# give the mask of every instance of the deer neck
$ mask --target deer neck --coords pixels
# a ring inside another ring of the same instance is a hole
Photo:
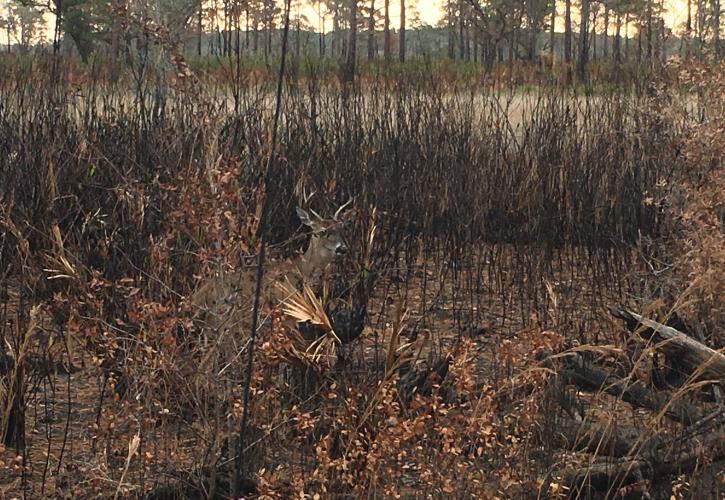
[[[304,281],[312,285],[317,283],[323,273],[332,262],[334,258],[333,254],[324,248],[313,238],[306,252],[300,257],[296,263],[296,267]]]

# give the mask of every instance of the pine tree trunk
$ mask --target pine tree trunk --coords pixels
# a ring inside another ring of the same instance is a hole
[[[614,58],[617,65],[621,64],[621,28],[622,24],[621,13],[617,10],[615,20],[615,35],[613,51],[614,51]]]
[[[349,37],[347,55],[347,70],[346,80],[349,82],[353,82],[355,74],[356,54],[357,28],[357,0],[350,0],[350,21]]]
[[[296,22],[296,57],[298,58],[300,57],[301,45],[301,22],[300,18],[299,11],[298,12]]]
[[[466,61],[470,62],[471,60],[471,34],[470,27],[467,23],[465,31],[466,45]]]
[[[115,66],[120,52],[120,43],[122,31],[122,27],[120,17],[122,13],[117,5],[118,2],[112,2],[115,8],[112,12],[111,25],[111,42],[110,53],[112,66]],[[54,51],[57,51],[56,46],[61,38],[58,38],[58,42],[54,40]],[[10,35],[10,24],[8,24],[8,35]],[[55,27],[56,35],[57,36],[59,27]],[[8,44],[10,44],[10,36],[8,36]]]
[[[324,40],[324,36],[325,26],[324,19],[321,12],[321,2],[318,2],[318,23],[319,27],[318,48],[318,52],[320,57],[324,57],[325,53]]]
[[[406,13],[405,0],[400,0],[400,26],[399,41],[400,39],[399,48],[399,59],[401,63],[405,62],[406,56]]]
[[[627,61],[629,60],[630,50],[629,26],[630,22],[629,13],[627,12],[625,15],[625,22],[624,26],[625,30],[625,60]]]
[[[534,58],[536,54],[537,42],[538,33],[530,16],[528,18],[528,33],[527,54],[527,58],[528,62],[533,62]]]
[[[473,59],[474,63],[478,63],[479,59],[479,32],[476,28],[473,33]]]
[[[338,51],[339,21],[338,14],[337,10],[334,10],[333,15],[333,27],[331,49],[331,56],[336,57]]]
[[[514,25],[511,30],[509,42],[508,59],[509,67],[513,70],[514,59],[515,59],[517,35],[517,29],[515,25]]]
[[[200,0],[198,8],[198,29],[197,50],[197,54],[200,58],[202,54],[202,45],[203,23],[203,2],[204,1]]]
[[[267,21],[266,28],[266,32],[265,55],[265,60],[271,55],[272,49],[272,38],[273,24],[273,20],[270,15]]]
[[[647,30],[646,28],[647,36],[647,59],[651,62],[653,55],[653,29],[652,22],[653,18],[652,7],[652,2],[655,0],[647,0],[647,12],[646,17],[647,21]]]
[[[463,0],[459,0],[459,14],[458,18],[459,30],[459,58],[461,61],[464,60],[465,55],[464,38],[464,25],[463,4]]]
[[[373,60],[375,57],[375,0],[371,0],[370,5],[370,14],[368,20],[368,48],[367,46],[368,58],[369,60]]]
[[[698,54],[701,59],[703,55],[704,43],[704,35],[705,15],[704,0],[697,0],[697,24],[696,22],[698,45]]]
[[[581,5],[580,27],[579,48],[579,54],[577,70],[581,82],[585,82],[587,75],[587,67],[589,46],[588,33],[589,29],[588,25],[589,19],[589,9],[590,5],[589,0],[582,0]]]
[[[247,7],[245,11],[245,21],[246,25],[245,34],[245,43],[247,51],[249,50],[250,46],[250,14],[248,6]]]
[[[597,12],[595,9],[592,13],[591,25],[592,27],[589,38],[594,60],[598,59],[598,55],[597,48],[598,47],[596,34]]]
[[[565,24],[564,47],[564,58],[566,65],[566,75],[567,83],[571,83],[572,79],[572,36],[571,13],[571,0],[565,0]]]
[[[556,6],[555,0],[552,4],[552,8],[550,26],[550,46],[549,50],[551,59],[551,68],[553,71],[555,56],[555,35],[556,13],[557,15]]]
[[[384,59],[388,62],[391,58],[391,43],[390,20],[390,0],[385,0],[384,5]]]
[[[722,56],[721,52],[720,27],[720,0],[713,0],[713,41],[714,51],[718,59]]]
[[[692,22],[692,0],[687,0],[687,13],[686,24],[685,57],[689,59],[691,55],[691,44]]]
[[[448,0],[447,4],[448,24],[448,58],[454,60],[455,58],[455,29],[454,25],[453,4],[452,0]]]
[[[609,38],[608,34],[609,22],[610,10],[609,6],[605,4],[604,21],[603,44],[603,57],[605,60],[609,58]]]

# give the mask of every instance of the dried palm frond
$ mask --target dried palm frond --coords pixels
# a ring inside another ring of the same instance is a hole
[[[298,322],[308,322],[319,327],[324,332],[331,335],[339,343],[339,339],[335,333],[329,318],[325,310],[321,300],[317,298],[312,289],[305,282],[302,291],[296,290],[288,280],[286,283],[278,283],[278,287],[286,294],[283,304],[282,310],[284,314],[292,318]]]
[[[321,301],[307,284],[303,284],[302,291],[298,290],[288,281],[276,285],[286,296],[282,303],[282,313],[299,323],[308,323],[320,329],[324,334],[306,346],[300,345],[296,350],[296,355],[306,361],[311,361],[316,364],[325,359],[331,359],[335,357],[335,343],[340,344],[340,340],[334,331],[333,327]],[[293,338],[303,341],[296,344],[303,344],[305,340],[296,329]]]

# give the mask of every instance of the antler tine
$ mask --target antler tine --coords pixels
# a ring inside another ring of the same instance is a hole
[[[353,202],[354,198],[352,196],[347,202],[338,208],[333,217],[333,219],[337,221],[338,217],[345,208]]]
[[[302,188],[303,194],[302,192],[303,198],[303,202],[306,206],[308,204],[310,199],[313,197],[316,192],[317,191],[313,191],[309,194],[307,194],[306,188],[304,185]]]

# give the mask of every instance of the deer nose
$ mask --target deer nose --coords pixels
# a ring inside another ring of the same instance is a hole
[[[347,246],[343,243],[338,243],[335,248],[335,252],[337,256],[343,256],[347,254],[348,250]]]

